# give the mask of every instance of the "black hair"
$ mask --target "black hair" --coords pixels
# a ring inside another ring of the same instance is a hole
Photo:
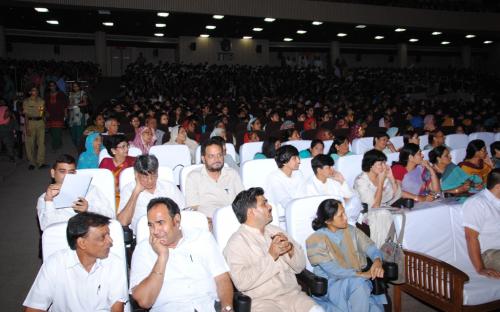
[[[318,207],[316,214],[316,218],[312,222],[312,227],[315,231],[322,228],[327,227],[325,222],[332,219],[336,214],[341,206],[341,202],[335,199],[327,199],[322,201]]]
[[[300,136],[300,131],[294,128],[290,128],[285,131],[284,140],[285,141],[289,141],[289,138],[292,136],[295,131],[297,131],[297,134],[298,132]]]
[[[278,168],[282,168],[286,163],[288,163],[293,156],[298,156],[299,154],[297,148],[291,145],[283,145],[276,151],[275,160],[278,167]]]
[[[62,163],[69,164],[75,164],[76,166],[76,161],[74,157],[68,154],[60,154],[56,159],[52,167],[52,169],[54,169],[56,168],[58,164]]]
[[[374,149],[367,151],[364,155],[362,161],[362,171],[365,172],[369,172],[373,165],[378,161],[387,161],[387,156],[382,152],[378,150]]]
[[[411,143],[409,142],[416,134],[418,137],[418,133],[417,131],[409,130],[410,131],[406,131],[402,136],[403,136],[403,143],[406,144]]]
[[[390,137],[386,132],[382,131],[378,132],[374,135],[373,140],[373,145],[374,147],[376,143],[376,139],[377,140],[381,138],[386,137],[389,139],[390,139]]]
[[[421,148],[419,146],[413,143],[408,143],[403,146],[400,151],[399,155],[399,159],[398,163],[403,166],[406,167],[408,163],[410,155],[415,156]]]
[[[222,152],[223,150],[223,145],[218,139],[214,139],[214,136],[206,141],[201,145],[201,156],[205,156],[206,150],[207,147],[211,145],[216,145],[220,147]]]
[[[500,151],[500,141],[496,141],[491,144],[490,145],[490,152],[493,157],[494,157],[495,153],[495,149],[496,150]]]
[[[429,132],[428,137],[428,142],[431,146],[434,142],[434,140],[436,136],[439,132],[443,133],[444,136],[444,132],[441,129],[437,128],[433,130],[434,131]]]
[[[322,140],[318,139],[314,139],[311,141],[310,148],[311,153],[312,151],[312,150],[316,145],[321,144],[323,147],[324,149],[324,142]]]
[[[223,147],[225,146],[226,142],[223,137],[219,136],[214,136],[210,138],[213,141],[219,142],[219,146],[220,144],[222,148]]]
[[[485,147],[485,143],[483,140],[477,139],[469,142],[466,149],[466,155],[464,159],[464,160],[473,158],[476,152],[480,151],[481,149]]]
[[[281,141],[280,139],[270,136],[272,137],[268,137],[263,143],[262,148],[262,155],[263,153],[266,157],[267,158],[274,158],[276,154],[276,152],[275,145],[277,141]]]
[[[334,154],[338,154],[338,151],[336,147],[334,146],[339,145],[340,145],[344,143],[344,142],[349,139],[345,136],[339,136],[334,139],[330,148],[328,152],[328,155]]]
[[[232,204],[232,208],[238,220],[241,224],[245,223],[247,219],[247,213],[248,209],[256,207],[257,200],[257,196],[261,196],[264,195],[264,190],[259,187],[254,187],[247,190],[241,191],[235,198]]]
[[[332,166],[334,165],[334,161],[331,156],[322,154],[320,154],[311,159],[311,163],[312,169],[315,175],[317,172],[317,170],[322,168],[325,166]]]
[[[496,168],[492,170],[491,170],[487,177],[487,184],[486,186],[488,190],[492,190],[497,184],[500,184],[500,168]]]
[[[104,226],[109,224],[110,218],[102,215],[86,211],[86,212],[77,213],[75,216],[71,217],[68,221],[66,232],[67,241],[69,245],[72,250],[76,250],[76,242],[79,237],[85,237],[88,232],[90,227],[99,227]]]
[[[143,175],[147,175],[152,174],[158,172],[159,164],[157,157],[154,155],[145,154],[147,155],[141,155],[137,157],[135,162],[134,165],[134,171],[138,173]]]
[[[156,197],[158,198],[154,198],[148,203],[146,212],[147,211],[148,212],[153,208],[158,205],[165,205],[167,208],[169,215],[172,219],[178,214],[180,215],[180,210],[176,202],[169,198],[165,197]]]
[[[438,162],[438,158],[441,158],[446,150],[447,150],[447,147],[443,145],[442,145],[432,149],[429,153],[429,161],[433,164],[437,164]]]
[[[115,135],[103,135],[103,144],[105,147],[109,155],[113,157],[115,156],[113,152],[112,153],[112,149],[116,149],[118,145],[122,142],[126,142],[128,144],[126,137],[122,134],[117,134]]]

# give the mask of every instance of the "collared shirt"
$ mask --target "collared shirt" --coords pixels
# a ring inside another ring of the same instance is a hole
[[[277,169],[268,175],[265,189],[268,200],[273,204],[280,205],[284,208],[288,202],[296,198],[301,197],[302,192],[300,189],[303,183],[304,179],[302,173],[298,170],[292,171],[291,177],[288,177],[281,169]]]
[[[326,195],[331,196],[340,200],[343,202],[345,198],[350,198],[354,196],[354,192],[345,180],[343,183],[341,183],[331,178],[327,178],[325,183],[322,182],[314,175],[307,180],[302,188],[306,194],[303,195],[307,196]]]
[[[149,191],[145,190],[140,193],[137,200],[136,205],[130,226],[134,233],[136,232],[137,224],[142,216],[146,215],[147,210],[147,206],[152,199],[160,197],[167,197],[171,199],[182,209],[186,207],[184,196],[177,187],[172,183],[167,181],[157,180],[157,184],[154,193],[150,193]],[[129,200],[135,187],[135,181],[124,186],[120,194],[120,201],[118,213],[122,211]]]
[[[114,303],[128,301],[127,288],[127,279],[125,265],[114,255],[110,253],[106,259],[97,259],[90,272],[86,271],[80,262],[75,250],[61,250],[50,257],[43,264],[23,304],[24,306],[45,311],[50,308],[51,312],[68,312],[109,311]]]
[[[53,201],[45,201],[45,192],[38,199],[36,207],[41,230],[44,231],[49,226],[56,223],[66,222],[76,214],[75,210],[71,207],[55,209]],[[103,215],[113,219],[116,218],[115,210],[111,203],[107,199],[97,188],[91,185],[85,198],[88,202],[88,211]],[[75,199],[75,201],[79,199]]]
[[[371,210],[374,202],[374,198],[377,188],[377,186],[373,184],[366,172],[362,172],[359,176],[357,176],[354,182],[354,189],[359,197],[362,203],[366,203]],[[401,197],[401,189],[399,186],[399,184],[395,193],[393,189],[390,180],[386,178],[383,185],[383,189],[381,202],[381,206],[385,206],[390,205]]]
[[[489,249],[500,249],[500,199],[495,196],[492,192],[487,189],[485,189],[469,198],[463,203],[463,226],[474,230],[479,233],[479,240],[481,249],[481,253]]]
[[[198,210],[206,215],[206,216],[211,217],[217,208],[221,208],[231,204],[237,194],[243,190],[243,186],[239,174],[231,168],[223,167],[219,179],[216,181],[209,176],[205,166],[193,171],[187,177],[185,190],[186,196],[186,205],[189,207],[194,206],[198,206]]]
[[[150,311],[155,312],[171,311],[182,312],[191,312],[195,310],[199,312],[215,312],[214,304],[217,299],[217,288],[214,278],[229,271],[228,267],[220,251],[218,246],[210,232],[201,230],[194,230],[187,232],[183,232],[183,237],[175,248],[169,248],[169,255],[162,286],[158,296]],[[130,293],[132,294],[134,288],[150,275],[158,256],[152,248],[148,239],[144,240],[137,245],[133,254],[130,273]]]
[[[45,102],[42,98],[38,97],[34,99],[30,97],[23,101],[23,108],[25,115],[29,118],[34,118],[43,117],[45,109]]]

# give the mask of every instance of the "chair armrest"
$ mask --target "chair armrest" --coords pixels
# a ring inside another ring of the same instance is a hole
[[[325,278],[316,275],[308,270],[304,269],[301,273],[296,275],[297,279],[303,290],[305,290],[308,294],[319,297],[323,296],[327,293],[328,287],[328,280]]]
[[[251,298],[238,291],[234,291],[233,300],[233,305],[235,312],[251,312]]]

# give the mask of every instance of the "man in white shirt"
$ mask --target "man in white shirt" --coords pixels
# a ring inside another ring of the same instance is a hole
[[[71,155],[63,154],[58,157],[50,171],[52,182],[47,189],[38,199],[36,208],[41,230],[43,231],[49,226],[56,223],[65,222],[79,212],[83,212],[87,211],[97,213],[111,218],[115,218],[115,209],[102,193],[95,187],[91,185],[85,197],[75,198],[75,201],[71,207],[63,208],[55,208],[53,199],[58,196],[66,174],[76,174],[76,161]]]
[[[137,224],[140,218],[146,214],[146,208],[151,199],[159,197],[168,197],[175,201],[180,208],[185,208],[185,201],[184,197],[178,188],[171,182],[158,179],[158,174],[159,162],[155,155],[140,155],[136,160],[134,165],[135,181],[124,186],[120,194],[120,202],[117,217],[118,221],[124,226],[130,226],[134,233],[136,232]]]
[[[88,212],[82,212],[69,219],[67,229],[67,239],[71,250],[61,250],[49,257],[43,264],[23,304],[26,312],[44,311],[61,312],[71,311],[76,312],[99,311],[124,312],[124,303],[128,302],[127,287],[127,279],[125,263],[110,252],[112,241],[108,225],[110,219],[104,216]]]
[[[287,203],[293,199],[300,197],[303,192],[300,189],[304,181],[303,175],[299,170],[300,161],[298,149],[291,145],[282,145],[276,152],[275,160],[279,169],[272,172],[267,176],[267,181],[265,189],[270,202],[274,204],[279,205],[283,208],[285,207]]]
[[[500,168],[491,170],[487,178],[487,188],[477,194],[466,200],[463,206],[463,223],[469,257],[477,273],[492,278],[500,279],[500,232],[499,228],[500,220]]]
[[[185,192],[186,198],[186,206],[192,207],[205,214],[208,218],[212,218],[213,214],[216,209],[230,205],[238,193],[244,189],[239,175],[234,169],[224,166],[224,159],[223,148],[219,140],[211,138],[201,146],[201,157],[204,164],[202,168],[193,171],[187,176]]]
[[[175,202],[168,198],[156,198],[149,203],[147,209],[147,216],[150,233],[149,240],[142,240],[135,249],[132,260],[130,275],[130,292],[140,307],[148,309],[152,312],[174,311],[179,312],[216,312],[216,301],[220,301],[220,307],[217,312],[233,312],[232,302],[233,298],[233,287],[228,272],[228,267],[211,233],[203,230],[180,230],[181,217],[179,208]]]

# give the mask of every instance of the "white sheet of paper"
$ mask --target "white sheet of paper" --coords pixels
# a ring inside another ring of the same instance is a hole
[[[65,177],[59,193],[53,200],[56,209],[65,208],[71,207],[75,201],[77,201],[79,197],[85,197],[89,189],[92,178],[91,176],[74,174],[67,174]]]

